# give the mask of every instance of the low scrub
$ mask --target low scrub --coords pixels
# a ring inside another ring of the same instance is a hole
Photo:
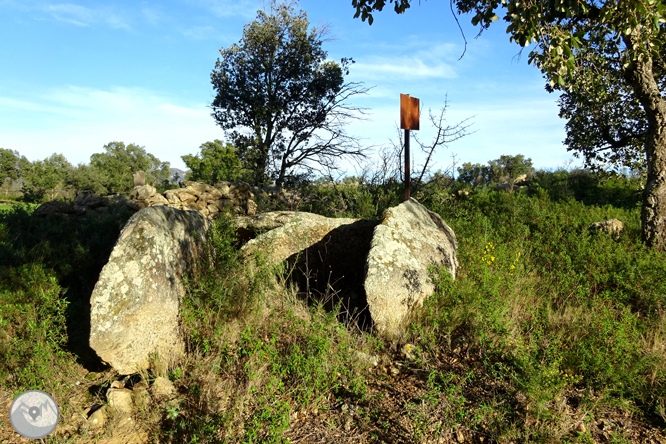
[[[560,172],[537,172],[524,189],[510,193],[482,186],[458,194],[459,183],[425,184],[417,199],[441,216],[457,234],[460,267],[454,282],[443,269],[430,269],[436,293],[414,312],[408,331],[393,341],[337,322],[340,306],[332,310],[287,286],[289,271],[271,266],[260,257],[239,256],[230,219],[219,218],[210,232],[206,260],[185,281],[187,292],[181,309],[188,357],[168,368],[157,364],[139,377],[148,382],[161,375],[170,378],[179,394],[169,401],[158,400],[134,413],[134,420],[148,431],[151,442],[390,442],[394,443],[441,442],[541,443],[648,442],[662,438],[666,414],[666,262],[663,254],[644,248],[640,241],[639,183],[633,180]],[[0,391],[13,395],[30,388],[41,388],[61,399],[80,392],[83,402],[63,404],[63,428],[77,423],[71,418],[96,399],[104,402],[103,391],[117,377],[107,371],[96,374],[94,383],[82,378],[92,370],[78,342],[86,339],[74,326],[89,307],[84,303],[125,219],[98,219],[71,224],[56,218],[32,219],[27,208],[0,214]],[[400,185],[339,184],[304,188],[300,210],[340,217],[375,218],[402,199]],[[587,230],[591,223],[612,218],[622,219],[626,227],[619,238]],[[101,434],[80,426],[70,437],[56,436],[52,442],[74,442],[99,439]]]

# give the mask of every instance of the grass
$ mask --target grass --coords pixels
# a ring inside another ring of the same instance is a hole
[[[238,255],[229,218],[216,221],[208,246],[208,261],[187,279],[182,312],[188,355],[172,367],[156,364],[138,378],[148,383],[158,376],[168,377],[179,391],[173,400],[152,399],[147,407],[137,409],[134,420],[149,432],[151,442],[181,443],[256,442],[380,442],[403,443],[439,442],[546,443],[647,442],[666,428],[666,279],[666,255],[645,249],[641,243],[637,181],[559,172],[539,172],[524,190],[510,194],[479,187],[466,196],[451,197],[453,189],[425,188],[419,200],[444,218],[458,236],[460,269],[454,282],[443,269],[430,269],[437,290],[413,315],[408,330],[394,341],[338,323],[336,310],[326,310],[321,303],[303,301],[289,285],[284,270],[272,268],[260,255],[249,260]],[[115,378],[112,372],[92,368],[95,362],[86,360],[85,331],[75,323],[89,308],[85,302],[127,215],[117,214],[73,223],[55,218],[33,219],[25,207],[0,215],[0,394],[14,395],[33,387],[51,392],[62,405],[63,428],[76,431],[51,438],[49,442],[89,442],[101,435],[71,418],[95,402],[104,402],[104,390]],[[398,188],[325,188],[305,189],[301,208],[332,216],[376,217],[401,199]],[[626,226],[619,238],[587,230],[590,223],[611,218],[621,219]]]

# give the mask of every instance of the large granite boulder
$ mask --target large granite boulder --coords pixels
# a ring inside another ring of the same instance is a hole
[[[364,288],[371,316],[377,330],[387,335],[394,335],[400,332],[410,310],[434,292],[434,285],[428,281],[428,265],[445,265],[454,279],[458,262],[456,253],[457,245],[455,234],[439,215],[430,211],[411,197],[410,199],[397,206],[387,209],[384,213],[383,221],[375,227],[370,249],[367,258]]]
[[[202,252],[203,241],[210,222],[199,212],[178,210],[167,206],[154,206],[143,209],[132,216],[124,227],[107,263],[103,269],[91,297],[91,322],[90,345],[104,361],[108,363],[121,374],[129,374],[148,367],[150,354],[157,352],[164,359],[173,359],[183,353],[184,345],[179,329],[179,306],[185,289],[180,281],[184,271],[192,268]]]
[[[304,212],[274,212],[268,217],[261,217],[256,219],[255,226],[265,224],[276,223],[277,227],[268,231],[249,241],[242,247],[247,254],[259,248],[266,253],[266,257],[273,262],[280,262],[322,240],[334,229],[357,221],[359,219],[347,218],[329,218],[316,214]]]

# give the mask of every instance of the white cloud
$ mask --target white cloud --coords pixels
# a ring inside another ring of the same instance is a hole
[[[55,152],[64,154],[71,163],[88,163],[92,153],[104,151],[102,146],[112,141],[121,141],[140,145],[163,161],[169,161],[173,167],[185,168],[180,156],[197,152],[200,145],[208,140],[223,139],[223,131],[216,126],[205,103],[176,104],[172,98],[141,88],[112,88],[107,90],[70,86],[51,90],[29,97],[0,97],[0,126],[3,130],[0,136],[0,147],[17,150],[31,160],[42,159]],[[23,127],[17,122],[30,122],[30,128]]]
[[[371,80],[400,80],[417,78],[421,79],[430,78],[453,78],[457,76],[451,65],[444,63],[431,64],[418,57],[402,56],[404,57],[371,57],[368,62],[355,63],[352,68],[355,77]]]
[[[48,13],[57,20],[81,26],[89,26],[94,20],[94,15],[92,10],[83,6],[71,4],[58,4],[56,5],[51,5],[45,6],[44,11]]]
[[[130,29],[129,25],[123,17],[109,7],[97,8],[92,8],[70,3],[60,3],[62,4],[42,5],[37,5],[28,8],[48,14],[55,20],[80,26],[89,26],[104,23],[114,28]]]
[[[183,30],[182,33],[185,37],[191,38],[197,40],[203,40],[214,39],[219,40],[221,36],[215,28],[211,26],[196,26],[191,28]]]
[[[146,6],[141,8],[141,12],[145,19],[147,23],[152,25],[156,25],[169,19],[162,11],[155,7]]]

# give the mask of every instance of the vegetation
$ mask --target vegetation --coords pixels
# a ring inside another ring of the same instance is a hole
[[[666,179],[666,98],[662,95],[663,75],[662,45],[666,24],[666,3],[650,0],[641,0],[633,2],[565,0],[561,1],[477,0],[455,0],[458,13],[472,13],[472,25],[479,25],[482,32],[499,19],[497,13],[503,13],[510,39],[524,47],[535,42],[529,55],[529,62],[535,64],[546,77],[550,90],[559,89],[570,91],[564,98],[565,115],[571,115],[570,128],[582,134],[590,134],[589,141],[583,137],[568,137],[569,147],[585,157],[587,163],[595,163],[601,157],[629,167],[641,166],[644,157],[647,170],[641,217],[643,240],[647,246],[666,251]],[[351,0],[358,16],[372,24],[374,11],[382,11],[386,0]],[[397,13],[404,13],[410,6],[411,0],[389,0]],[[616,116],[624,103],[629,104],[627,115]],[[577,120],[577,113],[592,118],[590,122]],[[598,132],[597,119],[608,121]],[[644,113],[635,112],[638,103]]]
[[[525,189],[512,193],[493,191],[493,184],[478,186],[467,195],[456,193],[464,184],[437,176],[420,190],[419,200],[444,218],[457,234],[460,268],[454,282],[443,269],[431,269],[437,292],[415,311],[408,332],[391,342],[371,332],[340,324],[332,312],[284,287],[289,270],[269,268],[258,256],[252,262],[239,256],[230,219],[217,219],[209,241],[210,261],[186,281],[187,293],[182,310],[188,357],[169,369],[158,365],[131,380],[148,382],[159,375],[169,377],[179,390],[176,398],[167,401],[156,398],[134,413],[134,421],[149,431],[153,442],[381,442],[406,443],[448,441],[536,443],[648,442],[666,426],[666,332],[665,326],[666,262],[662,254],[640,243],[640,179],[560,170],[535,172]],[[90,428],[80,412],[96,402],[105,403],[104,391],[118,376],[101,368],[86,348],[87,298],[128,214],[114,213],[73,223],[56,217],[36,219],[25,206],[0,214],[0,398],[9,399],[29,387],[49,391],[62,404],[61,426],[51,442],[94,441],[102,433]],[[301,188],[303,209],[331,216],[378,217],[384,209],[402,201],[399,183],[374,183],[357,178],[346,183],[328,182]],[[619,238],[587,230],[589,223],[615,217],[626,223]]]
[[[142,147],[132,144],[126,145],[122,142],[112,142],[103,146],[106,152],[92,154],[90,165],[80,164],[76,167],[72,166],[62,154],[55,153],[46,159],[30,162],[16,151],[0,148],[0,176],[2,180],[0,191],[5,199],[20,198],[26,202],[38,203],[47,200],[67,200],[84,191],[91,191],[100,195],[130,192],[133,186],[133,173],[143,170],[146,174],[146,183],[163,188],[166,187],[170,173],[169,163],[161,161]]]
[[[232,144],[228,143],[224,144],[221,140],[217,140],[205,143],[200,146],[200,152],[198,156],[186,155],[180,156],[190,171],[185,179],[201,182],[213,185],[221,181],[226,181],[233,182],[241,180],[248,181],[251,177],[251,172],[246,170],[242,170],[240,161]]]
[[[531,158],[525,159],[523,155],[512,156],[504,155],[499,158],[488,162],[487,165],[473,164],[469,162],[463,163],[462,167],[458,168],[458,180],[464,184],[475,185],[484,184],[486,185],[507,182],[513,184],[519,176],[531,174],[535,171],[533,170]]]
[[[267,184],[270,177],[279,187],[301,175],[317,170],[321,167],[333,168],[339,156],[363,157],[363,150],[355,139],[345,133],[345,123],[361,109],[350,106],[344,102],[352,96],[368,91],[356,83],[344,83],[344,76],[349,73],[350,59],[342,59],[341,63],[327,61],[327,52],[321,48],[328,32],[325,26],[308,30],[309,22],[304,11],[295,12],[291,4],[278,4],[273,0],[269,13],[260,10],[255,21],[246,26],[240,42],[220,51],[221,56],[210,76],[216,93],[212,106],[214,120],[224,129],[235,147],[244,167],[254,173],[251,184],[261,186]]]
[[[146,183],[155,184],[167,181],[170,174],[169,163],[161,161],[151,154],[146,152],[144,148],[134,144],[126,145],[122,142],[112,142],[104,146],[106,153],[96,153],[92,155],[90,165],[101,173],[105,178],[105,184],[108,193],[130,192],[133,187],[132,175],[138,171],[144,171],[146,175]]]

